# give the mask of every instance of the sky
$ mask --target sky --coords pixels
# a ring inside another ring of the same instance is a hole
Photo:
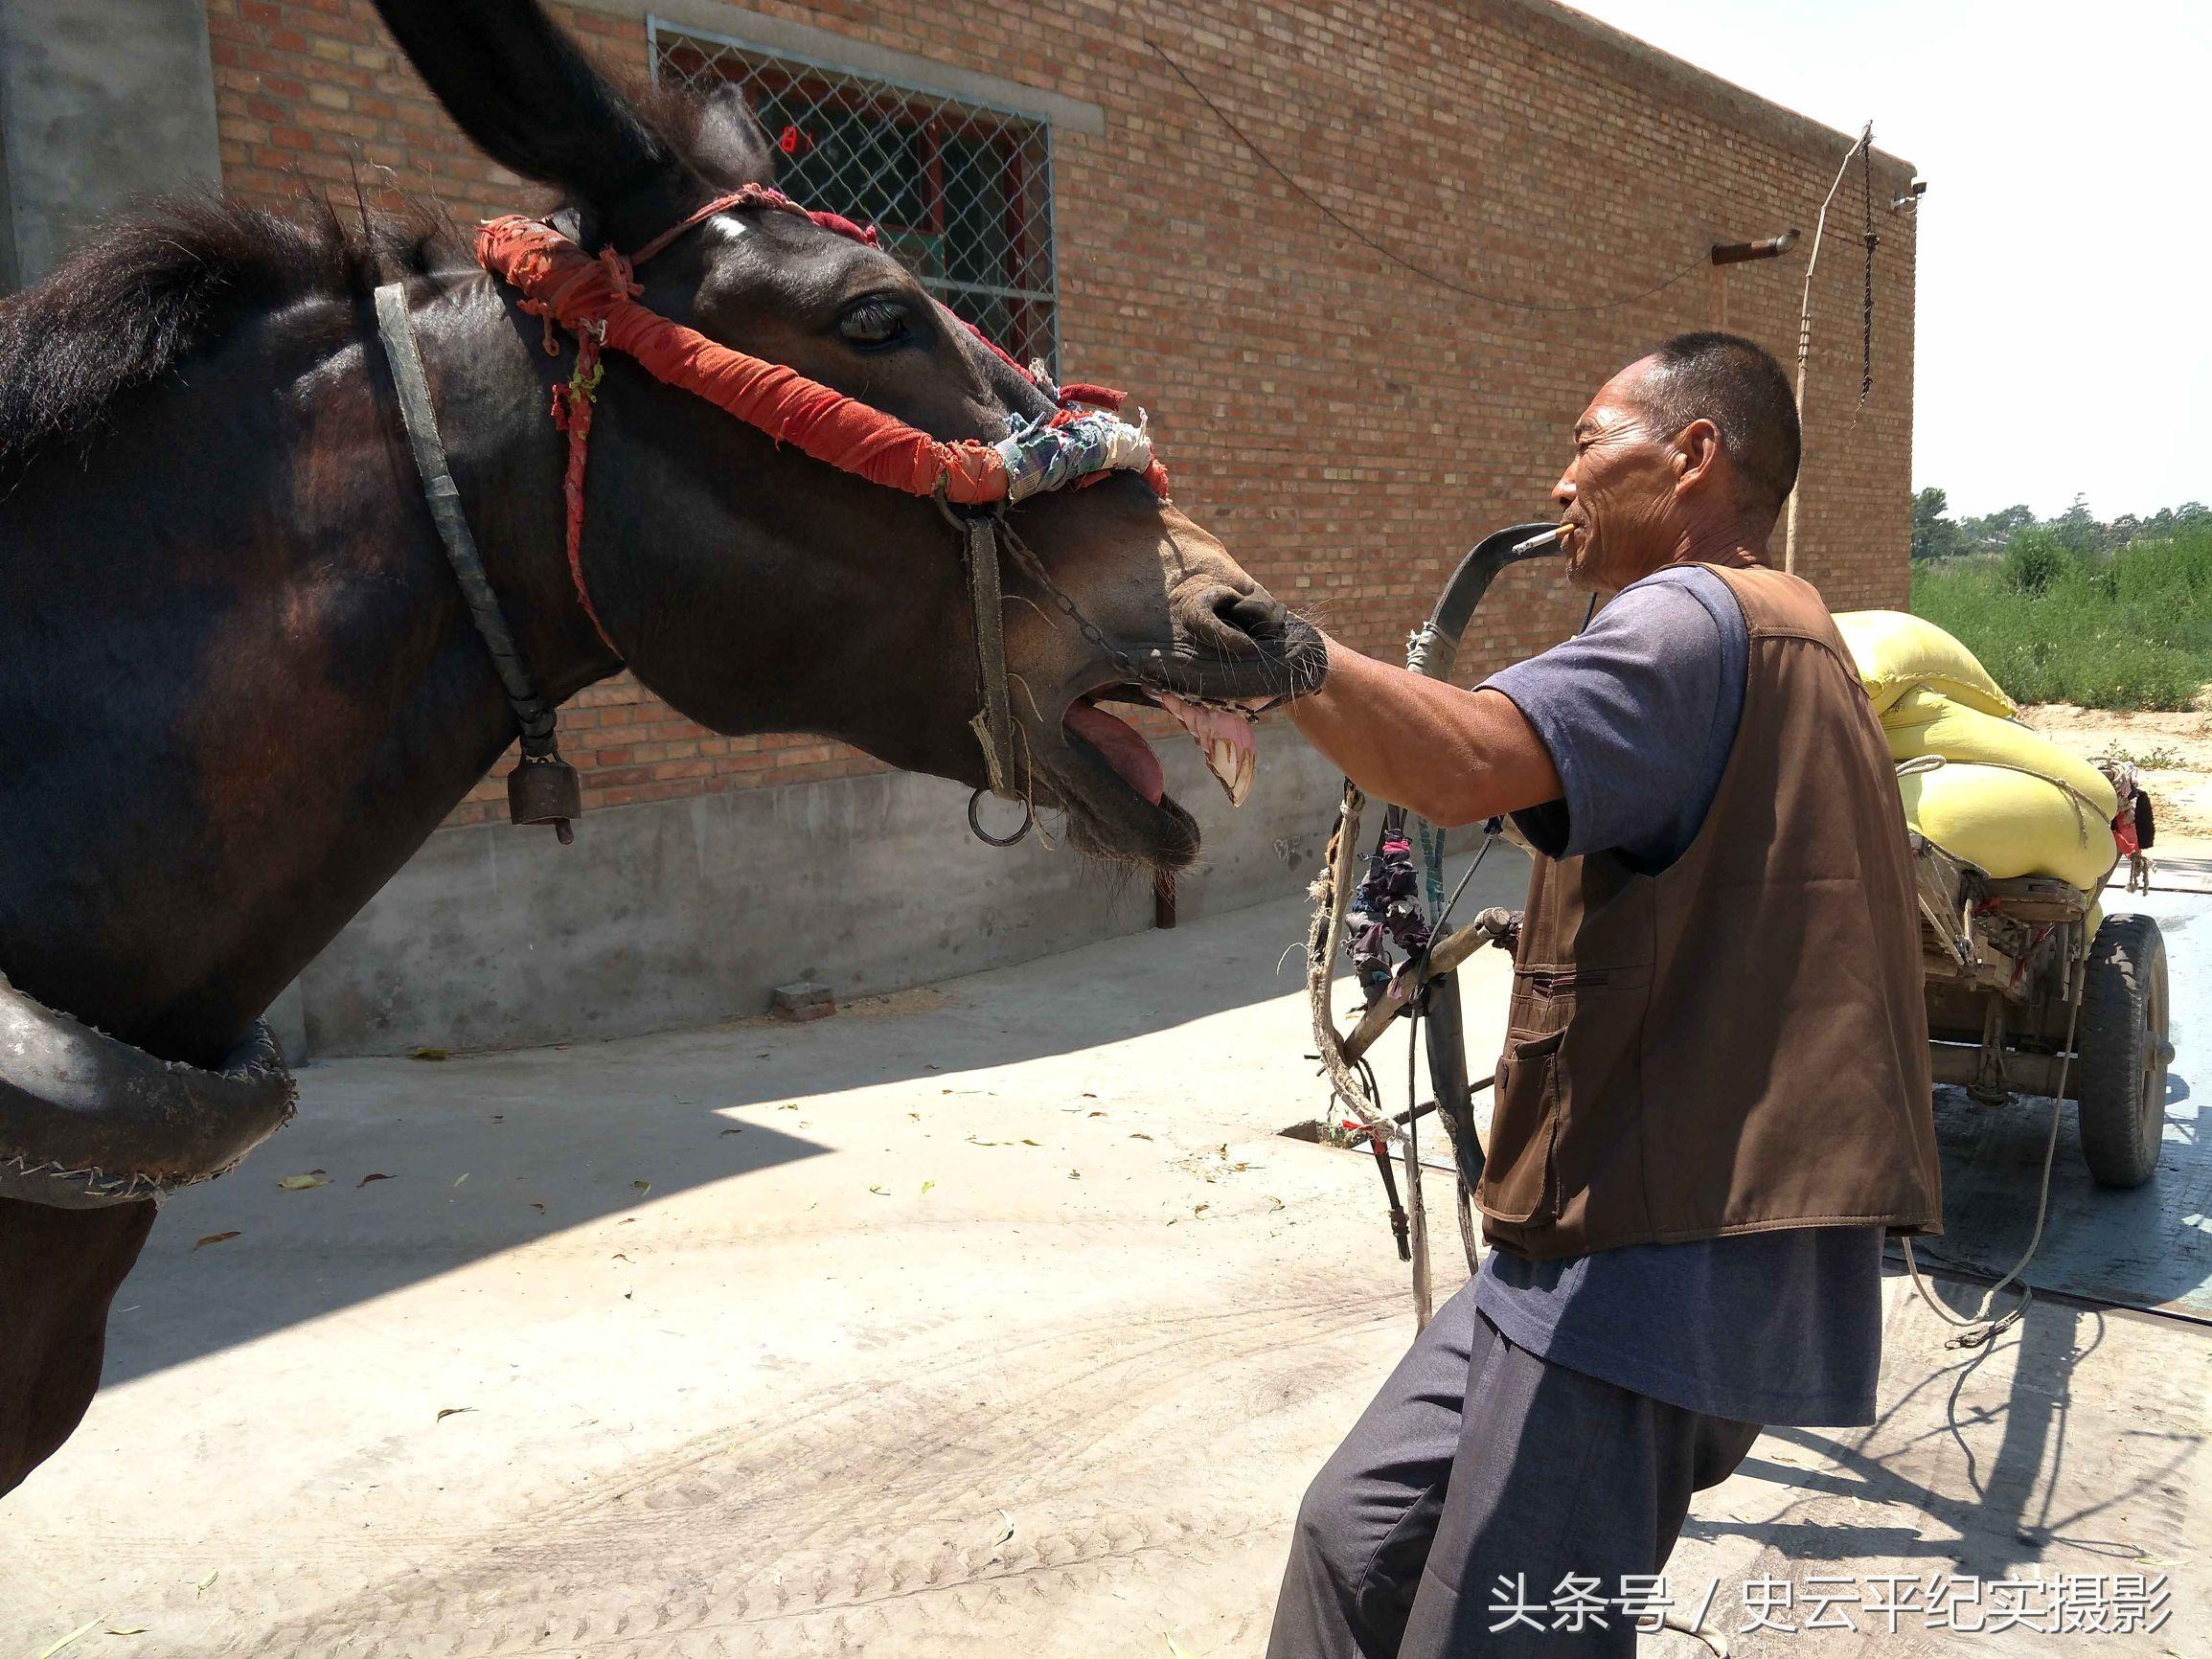
[[[2040,0],[1572,0],[1579,10],[1758,94],[1850,134],[1872,119],[1877,148],[1913,163],[1929,187],[1919,210],[1913,483],[1946,489],[1953,514],[1980,514],[2020,501],[2048,517],[2082,493],[2100,519],[2212,496],[2212,0],[2124,0],[2061,5]]]

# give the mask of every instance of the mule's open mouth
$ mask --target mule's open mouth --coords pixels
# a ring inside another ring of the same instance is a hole
[[[1167,793],[1165,770],[1147,737],[1105,704],[1164,710],[1187,731],[1233,806],[1243,805],[1258,774],[1254,721],[1277,696],[1236,698],[1182,693],[1123,682],[1101,687],[1075,699],[1062,715],[1061,735],[1072,766],[1047,766],[1080,845],[1094,852],[1139,856],[1171,868],[1189,862],[1197,846],[1197,822]]]
[[[1100,699],[1160,708],[1173,716],[1190,734],[1233,806],[1243,805],[1258,772],[1254,723],[1270,699],[1216,700],[1183,696],[1121,685],[1074,702],[1063,717],[1063,729],[1094,748],[1130,788],[1152,806],[1159,807],[1165,794],[1165,773],[1148,739],[1131,725],[1100,706]]]
[[[1119,655],[1150,655],[1144,676],[1065,680],[1056,720],[1047,702],[1038,724],[1026,727],[1042,793],[1038,797],[1064,809],[1073,846],[1089,854],[1148,864],[1162,872],[1185,868],[1198,855],[1198,823],[1169,790],[1167,772],[1150,739],[1127,718],[1141,709],[1159,710],[1182,727],[1233,807],[1243,807],[1253,793],[1258,772],[1256,719],[1271,708],[1319,686],[1327,670],[1323,641],[1311,627],[1293,617],[1281,637],[1262,641],[1265,653],[1239,660],[1124,644]]]

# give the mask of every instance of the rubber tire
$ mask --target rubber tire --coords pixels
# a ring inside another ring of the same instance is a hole
[[[2152,918],[2136,915],[2108,916],[2095,935],[2087,966],[2078,1044],[2080,1138],[2085,1162],[2098,1184],[2118,1188],[2139,1188],[2156,1170],[2163,1129],[2167,1063],[2155,1056],[2166,1039],[2167,963],[2160,929]]]

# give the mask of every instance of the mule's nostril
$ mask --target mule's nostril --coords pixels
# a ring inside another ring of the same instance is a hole
[[[1225,588],[1215,600],[1212,609],[1216,617],[1234,630],[1256,639],[1280,638],[1286,630],[1288,614],[1285,607],[1263,589],[1255,589],[1246,595]]]

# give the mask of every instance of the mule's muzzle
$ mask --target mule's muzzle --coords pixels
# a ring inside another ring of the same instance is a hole
[[[1171,594],[1170,608],[1176,631],[1197,644],[1212,646],[1243,655],[1265,655],[1279,648],[1286,637],[1289,613],[1270,593],[1255,584],[1240,586],[1224,580],[1192,580]]]
[[[1317,690],[1326,673],[1326,648],[1319,631],[1260,587],[1241,591],[1225,584],[1187,599],[1180,595],[1174,610],[1176,637],[1173,650],[1152,660],[1169,690],[1208,699],[1270,704]]]

